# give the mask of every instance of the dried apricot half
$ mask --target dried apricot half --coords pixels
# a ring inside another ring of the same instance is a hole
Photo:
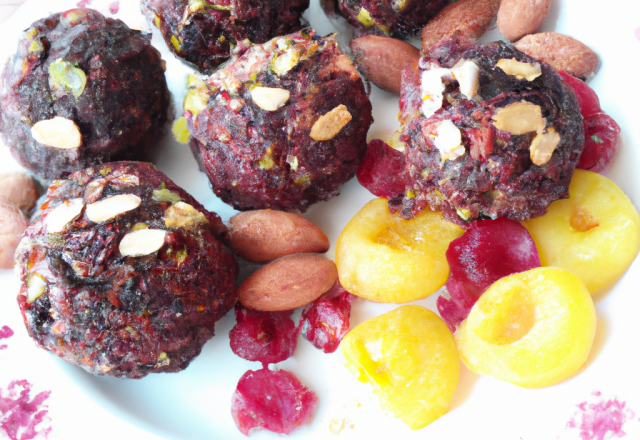
[[[371,383],[379,397],[381,407],[390,411],[412,429],[421,429],[446,413],[458,383],[460,368],[459,358],[453,337],[446,325],[437,315],[423,307],[415,305],[406,305],[369,320],[351,330],[342,341],[342,352],[347,361],[346,367],[361,381]]]
[[[462,361],[473,371],[491,376],[527,388],[541,388],[561,382],[575,375],[585,362],[592,346],[596,327],[596,316],[593,301],[587,289],[577,276],[564,269],[552,267],[543,267],[516,274],[500,279],[485,291],[473,307],[467,319],[463,321],[454,335]]]
[[[461,236],[465,232],[460,227],[444,219],[441,213],[425,210],[410,221],[389,213],[386,199],[374,199],[362,208],[347,225],[337,241],[335,258],[340,282],[347,290],[355,295],[377,302],[404,303],[424,298],[435,292],[444,285],[449,275],[449,266],[446,259],[446,252],[451,241]]]

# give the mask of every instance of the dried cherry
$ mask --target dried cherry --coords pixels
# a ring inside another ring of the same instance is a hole
[[[278,434],[288,434],[296,428],[310,421],[317,399],[315,393],[304,386],[294,374],[284,370],[274,371],[266,369],[255,371],[248,370],[240,379],[232,398],[231,413],[237,427],[244,434],[248,436],[251,430],[262,428]]]
[[[360,184],[376,196],[390,199],[398,195],[403,193],[408,182],[409,177],[405,169],[405,157],[403,153],[392,148],[382,140],[374,139],[367,145],[367,151],[362,164],[356,173],[357,178]]]
[[[462,237],[452,241],[446,253],[451,272],[450,278],[446,285],[451,298],[439,297],[437,301],[437,307],[443,319],[452,331],[465,319],[474,303],[489,286],[499,279],[512,274],[525,271],[540,266],[540,259],[534,242],[527,229],[517,222],[503,218],[493,220],[474,221]]]
[[[301,318],[302,333],[305,339],[312,343],[315,347],[327,353],[332,353],[336,351],[341,341],[350,329],[350,324],[349,320],[350,316],[351,306],[354,296],[341,286],[338,280],[333,288],[322,297],[318,299],[304,309]]]
[[[292,356],[296,347],[298,332],[295,324],[291,317],[293,311],[277,312],[265,312],[248,309],[238,303],[235,308],[237,323],[230,333],[230,344],[233,352],[238,356],[247,360],[261,362],[266,369],[266,364],[281,362]]]

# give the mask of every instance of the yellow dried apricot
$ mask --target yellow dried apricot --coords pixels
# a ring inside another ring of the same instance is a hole
[[[463,362],[473,371],[491,376],[526,388],[541,388],[561,382],[573,376],[585,363],[595,337],[596,315],[592,299],[587,289],[577,276],[561,268],[543,267],[512,275],[499,280],[483,293],[454,335]]]
[[[544,216],[526,221],[522,224],[528,229],[537,246],[542,266],[557,266],[571,271],[581,279],[592,294],[605,287],[612,285],[624,272],[635,258],[640,248],[640,216],[626,195],[612,181],[601,175],[588,171],[576,170],[569,188],[570,199],[553,202]]]
[[[412,429],[421,429],[446,413],[458,383],[460,368],[459,357],[453,337],[446,325],[437,315],[423,307],[415,305],[406,305],[371,319],[357,326],[348,333],[341,343],[342,352],[347,361],[346,367],[361,381],[371,383],[379,397],[381,407],[390,411]]]
[[[405,220],[388,212],[386,199],[374,199],[366,205],[352,218],[339,237],[336,247],[336,263],[341,284],[353,294],[373,301],[400,303],[425,298],[438,290],[446,281],[449,275],[449,268],[445,254],[451,241],[461,236],[464,231],[456,225],[445,220],[441,214],[427,210],[423,211],[412,220]]]

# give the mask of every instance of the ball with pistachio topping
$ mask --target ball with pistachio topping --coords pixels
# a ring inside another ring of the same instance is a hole
[[[161,32],[168,47],[175,55],[204,72],[211,73],[222,63],[229,59],[231,49],[240,41],[247,39],[254,43],[263,43],[272,38],[299,30],[302,26],[301,15],[309,6],[309,0],[140,0],[141,11]]]
[[[113,162],[89,168],[72,174],[68,179],[55,181],[49,188],[40,219],[28,228],[16,252],[16,270],[21,282],[18,302],[29,334],[41,347],[94,374],[136,378],[159,372],[176,372],[185,368],[213,335],[215,323],[233,307],[236,301],[237,261],[227,246],[228,232],[220,218],[209,211],[150,164],[137,162]]]
[[[83,168],[116,159],[146,159],[161,135],[163,126],[167,121],[171,101],[159,52],[150,45],[150,34],[130,29],[122,21],[105,17],[91,9],[74,9],[47,17],[32,24],[24,33],[18,45],[18,50],[4,67],[0,91],[0,134],[16,159],[26,168],[45,179],[60,178]]]

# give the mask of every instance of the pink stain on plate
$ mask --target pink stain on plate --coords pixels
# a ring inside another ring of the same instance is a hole
[[[14,332],[13,333],[12,329],[7,326],[3,326],[0,330],[0,339],[6,339],[12,336],[13,336]],[[7,345],[0,345],[0,350],[8,348],[7,347]]]
[[[567,428],[575,428],[580,430],[580,440],[601,440],[625,437],[626,433],[623,429],[625,423],[634,419],[635,415],[633,411],[626,407],[626,402],[622,402],[615,399],[606,400],[602,399],[595,403],[582,402],[577,406],[579,410],[575,413],[573,417],[567,424]],[[594,396],[600,396],[601,392],[595,392]]]
[[[109,5],[109,10],[111,14],[117,14],[119,10],[120,4],[120,2],[119,1],[115,1]]]
[[[89,5],[90,5],[92,0],[81,0],[77,3],[77,7],[80,8],[85,8]]]
[[[636,31],[634,33],[636,38],[640,41],[640,27],[634,30]]]
[[[0,429],[4,431],[11,440],[31,440],[42,434],[46,439],[51,431],[49,424],[47,406],[43,403],[50,397],[51,391],[42,392],[38,394],[32,399],[30,397],[30,391],[32,386],[27,380],[11,381],[6,392],[0,389]]]

